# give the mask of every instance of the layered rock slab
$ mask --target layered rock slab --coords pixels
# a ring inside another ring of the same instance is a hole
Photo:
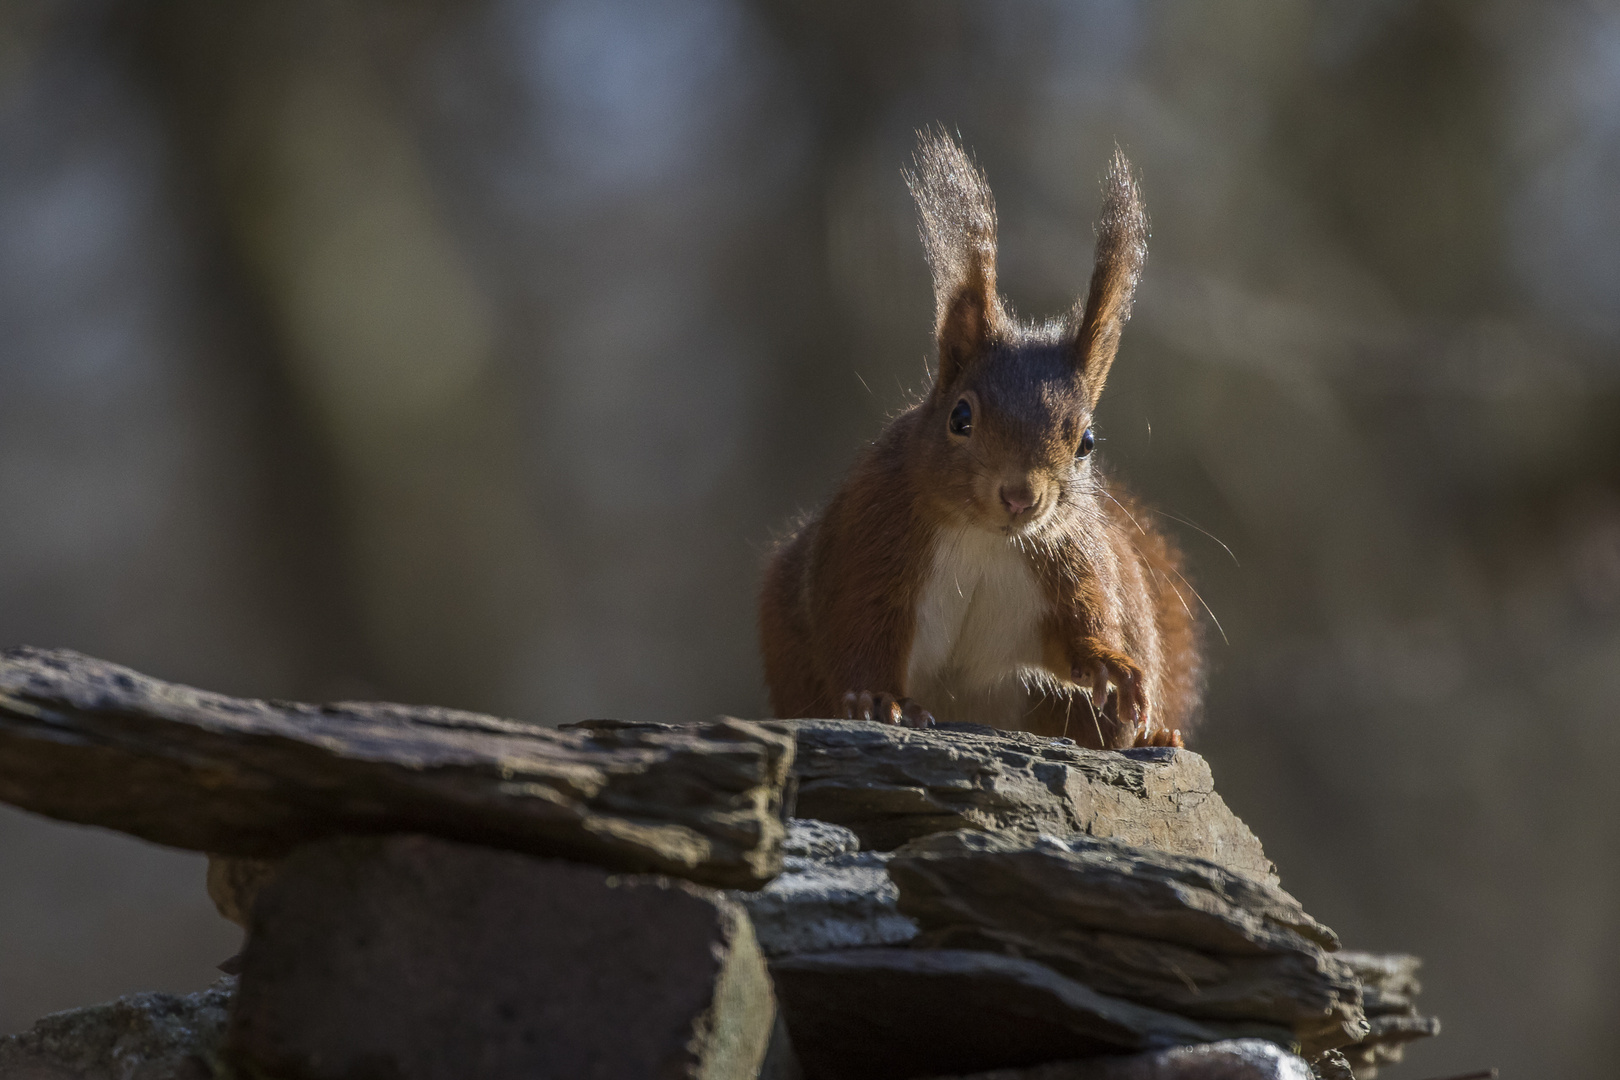
[[[621,1076],[753,1080],[764,1062],[776,1015],[771,985],[745,913],[719,893],[669,878],[612,874],[590,867],[418,837],[328,840],[295,852],[260,893],[254,905],[227,1049],[230,1063],[250,1074],[320,1080],[368,1076],[428,1080]]]
[[[1422,960],[1409,954],[1379,954],[1357,951],[1347,951],[1339,954],[1363,985],[1363,1003],[1369,1026],[1368,1034],[1355,1045],[1341,1049],[1347,1063],[1359,1080],[1366,1080],[1377,1075],[1380,1067],[1400,1063],[1407,1043],[1439,1034],[1441,1025],[1437,1018],[1421,1015],[1415,1000],[1421,989],[1417,976]]]
[[[917,837],[964,828],[1093,836],[1172,853],[1200,857],[1274,881],[1276,874],[1258,839],[1217,794],[1205,759],[1185,749],[1147,748],[1120,752],[1087,750],[1065,740],[970,725],[950,725],[924,730],[849,721],[799,720],[771,724],[791,733],[798,745],[793,767],[797,814],[843,825],[858,834],[864,847],[887,851]]]
[[[236,857],[272,858],[310,840],[340,834],[415,832],[639,871],[667,872],[722,887],[757,888],[780,870],[782,798],[794,747],[791,738],[763,726],[735,720],[690,727],[624,726],[565,732],[450,709],[371,703],[316,705],[241,699],[171,684],[71,652],[24,647],[0,652],[0,800],[62,820],[107,826],[164,844]]]
[[[1205,860],[1092,839],[981,833],[966,830],[911,842],[892,857],[888,870],[899,891],[898,908],[922,927],[918,946],[982,949],[1035,960],[1103,992],[1189,1017],[1279,1025],[1292,1033],[1311,1053],[1356,1041],[1366,1032],[1356,975],[1330,952],[1338,948],[1337,938],[1276,885]]]
[[[917,925],[897,909],[898,892],[886,872],[887,854],[864,852],[811,860],[788,859],[785,873],[757,892],[735,891],[731,895],[747,909],[763,952],[768,957],[905,943],[917,937]]]
[[[758,891],[732,891],[731,896],[748,910],[759,944],[767,957],[904,943],[917,936],[916,924],[897,910],[898,892],[886,871],[887,853],[859,851],[859,840],[852,831],[829,823],[795,818],[788,822],[783,874]]]
[[[792,1042],[808,1080],[898,1080],[1175,1045],[1220,1041],[1235,1033],[1229,1028],[1184,1018],[1104,995],[1033,961],[971,950],[872,948],[787,957],[772,961],[771,968]]]
[[[787,820],[783,846],[784,860],[815,860],[856,853],[860,850],[859,838],[850,830],[842,826],[818,820],[794,817]]]

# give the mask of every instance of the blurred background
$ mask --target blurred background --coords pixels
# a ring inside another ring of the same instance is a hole
[[[170,679],[249,696],[381,698],[462,706],[553,724],[597,715],[677,721],[765,712],[752,602],[772,534],[829,495],[857,449],[925,378],[932,301],[901,172],[922,124],[957,129],[988,171],[1003,214],[1002,286],[1021,312],[1055,314],[1085,287],[1102,169],[1116,141],[1137,166],[1154,227],[1149,267],[1099,419],[1105,461],[1172,520],[1216,617],[1207,722],[1196,738],[1226,798],[1263,838],[1291,890],[1353,946],[1426,956],[1425,1004],[1446,1026],[1398,1072],[1415,1078],[1501,1065],[1504,1077],[1609,1076],[1620,1049],[1620,724],[1620,7],[1582,2],[885,3],[716,0],[3,0],[0,25],[0,642],[72,647]],[[0,1030],[127,991],[202,987],[238,942],[203,896],[201,858],[0,809]]]

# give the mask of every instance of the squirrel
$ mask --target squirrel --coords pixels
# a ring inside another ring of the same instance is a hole
[[[1145,261],[1148,221],[1129,164],[1117,147],[1107,174],[1089,292],[1067,315],[1035,326],[1015,320],[996,290],[996,213],[985,175],[948,134],[923,132],[906,182],[917,204],[936,300],[937,372],[923,400],[895,417],[859,458],[831,501],[778,544],[769,558],[758,615],[772,712],[779,718],[838,717],[917,726],[959,721],[1068,738],[1097,749],[1183,745],[1202,691],[1201,624],[1188,602],[1180,552],[1133,499],[1108,480],[1096,461],[1093,419]]]

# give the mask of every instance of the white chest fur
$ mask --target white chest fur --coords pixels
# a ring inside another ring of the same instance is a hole
[[[943,719],[957,711],[949,703],[959,700],[964,708],[987,693],[998,700],[1002,689],[1021,694],[1020,673],[1039,665],[1041,658],[1039,623],[1044,608],[1040,586],[1023,552],[1005,537],[980,529],[965,528],[942,533],[936,541],[930,570],[917,607],[914,637],[908,664],[908,693]]]

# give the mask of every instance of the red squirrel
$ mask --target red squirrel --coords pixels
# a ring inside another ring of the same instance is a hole
[[[831,502],[781,543],[771,555],[761,598],[761,642],[772,709],[781,718],[834,717],[930,727],[936,719],[1068,737],[1098,749],[1181,744],[1202,694],[1201,630],[1177,550],[1135,501],[1107,479],[1096,461],[1093,418],[1145,260],[1148,223],[1128,162],[1117,149],[1108,172],[1089,292],[1065,317],[1032,326],[1015,320],[996,291],[996,214],[986,178],[956,142],[941,133],[924,133],[906,182],[917,204],[936,300],[937,374],[924,400],[897,416],[859,458]]]

